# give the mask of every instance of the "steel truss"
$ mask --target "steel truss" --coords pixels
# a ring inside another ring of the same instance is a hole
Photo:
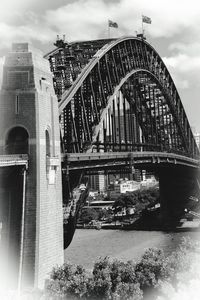
[[[195,158],[199,156],[199,151],[196,144],[182,103],[172,78],[161,58],[151,45],[145,41],[134,37],[115,40],[102,40],[72,43],[68,44],[63,42],[57,43],[58,48],[48,55],[52,72],[54,73],[54,87],[59,100],[60,117],[65,151],[69,153],[121,151],[159,151],[176,153]]]

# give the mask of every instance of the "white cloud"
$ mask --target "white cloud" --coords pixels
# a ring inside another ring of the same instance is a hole
[[[14,17],[18,16],[19,19],[19,16],[24,14],[28,9],[34,2],[34,0],[1,0],[0,18],[1,22],[12,22]]]
[[[200,43],[199,39],[198,39],[194,37],[194,40],[191,42],[177,42],[173,43],[169,46],[169,50],[170,50],[176,53],[176,52],[180,52],[187,53],[189,55],[195,55],[199,53],[200,53]]]
[[[182,73],[187,73],[193,72],[200,71],[200,55],[198,56],[194,56],[192,57],[186,54],[183,54],[179,53],[175,56],[167,57],[164,58],[165,63],[170,67],[173,68]]]
[[[103,28],[106,24],[108,18],[112,18],[119,23],[119,33],[133,33],[141,27],[141,15],[144,14],[152,18],[152,25],[145,25],[145,28],[152,37],[171,37],[177,34],[183,33],[184,30],[195,30],[200,29],[200,20],[199,18],[200,8],[197,0],[182,0],[180,6],[180,2],[171,0],[122,0],[118,2],[105,2],[102,0],[80,0],[70,3],[53,11],[54,10],[47,11],[45,18],[48,24],[55,25],[58,30],[65,30],[68,36],[73,39],[86,38],[91,38],[95,33],[95,37],[102,33]]]
[[[50,26],[54,25],[52,20],[56,20],[56,27],[59,33],[66,33],[66,35],[70,40],[98,38],[102,33],[102,37],[107,37],[107,25],[108,19],[115,19],[112,11],[114,6],[108,5],[102,1],[92,0],[88,0],[84,1],[80,0],[69,4],[54,11],[47,11],[45,18],[46,21]]]
[[[52,33],[52,39],[56,37],[56,33],[64,33],[69,40],[101,38],[107,37],[107,20],[111,19],[115,21],[119,24],[119,30],[111,29],[112,36],[118,36],[130,34],[135,35],[135,30],[141,30],[141,14],[151,17],[152,21],[151,25],[144,24],[145,29],[151,37],[172,37],[178,34],[184,35],[184,32],[188,30],[195,35],[200,28],[200,8],[198,4],[198,0],[181,0],[181,6],[179,1],[169,0],[121,0],[117,2],[112,2],[100,0],[83,0],[71,1],[64,5],[55,9],[48,9],[48,2],[46,5],[46,12],[38,14],[39,5],[41,4],[39,0],[13,0],[7,1],[3,0],[1,4],[0,19],[2,23],[0,25],[0,32],[4,32],[3,36],[5,43],[15,36],[26,39],[44,42],[49,38],[49,34]],[[13,17],[13,22],[10,21]]]
[[[10,48],[12,42],[22,42],[26,41],[27,42],[32,42],[33,40],[38,41],[45,43],[49,42],[52,38],[52,36],[55,36],[55,32],[50,28],[43,27],[41,24],[33,24],[30,26],[23,25],[19,26],[9,25],[4,23],[0,23],[0,29],[1,43],[0,48],[6,48],[4,47]]]
[[[72,1],[54,10],[49,9],[47,4],[45,14],[34,14],[35,10],[40,4],[40,0],[15,0],[7,1],[3,0],[1,6],[0,17],[2,24],[6,25],[10,24],[12,18],[17,21],[29,28],[29,32],[33,31],[35,23],[39,24],[41,29],[48,32],[49,28],[53,28],[55,32],[66,33],[70,40],[83,39],[87,39],[107,36],[107,20],[112,19],[120,24],[118,30],[113,29],[113,35],[130,34],[135,34],[135,30],[141,30],[141,14],[151,17],[152,21],[151,25],[144,25],[147,32],[153,37],[171,37],[177,34],[184,33],[184,30],[189,30],[194,33],[200,29],[200,20],[199,18],[200,8],[197,0],[182,0],[180,6],[180,2],[171,0],[121,0],[118,2],[112,2],[100,0],[82,0]],[[20,25],[13,24],[13,31],[20,30]],[[37,40],[43,40],[42,36],[38,35]],[[31,39],[36,39],[34,33]]]
[[[170,56],[166,57],[163,58],[163,59],[172,75],[178,87],[182,88],[183,89],[191,87],[200,87],[199,75],[200,73],[200,43],[195,41],[194,43],[174,43],[170,45],[169,49],[173,52]]]

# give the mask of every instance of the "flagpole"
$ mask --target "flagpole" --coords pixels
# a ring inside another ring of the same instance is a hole
[[[109,21],[109,19],[107,23],[108,29],[108,38],[110,38],[110,32]]]
[[[144,34],[143,19],[143,14],[142,17],[142,34]]]

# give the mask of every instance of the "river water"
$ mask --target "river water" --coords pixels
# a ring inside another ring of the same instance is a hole
[[[198,231],[171,232],[153,231],[138,231],[106,230],[84,229],[77,229],[71,244],[65,251],[65,262],[83,265],[86,269],[91,269],[95,261],[100,257],[108,256],[111,258],[116,258],[124,261],[131,260],[139,261],[145,250],[151,247],[155,247],[163,249],[166,254],[169,254],[177,248],[183,237],[189,237],[194,240],[199,240],[200,232]]]

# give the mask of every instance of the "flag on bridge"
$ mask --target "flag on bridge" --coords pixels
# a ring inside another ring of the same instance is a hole
[[[108,20],[108,25],[109,27],[118,28],[118,24],[117,23],[112,21],[113,20]]]
[[[152,22],[151,18],[150,18],[146,16],[142,15],[142,22],[144,23],[151,24]]]

